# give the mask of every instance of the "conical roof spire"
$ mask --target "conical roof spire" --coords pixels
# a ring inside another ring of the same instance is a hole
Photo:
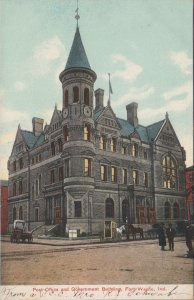
[[[79,28],[77,25],[76,31],[72,45],[68,59],[66,65],[65,70],[73,68],[82,68],[91,69],[86,53],[82,42],[79,30]]]

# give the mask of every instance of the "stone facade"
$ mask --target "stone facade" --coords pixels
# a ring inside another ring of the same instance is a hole
[[[118,118],[112,109],[110,101],[104,106],[104,92],[101,88],[93,92],[96,75],[90,66],[80,37],[79,28],[77,28],[65,70],[61,72],[60,77],[63,93],[62,110],[55,108],[49,125],[43,126],[44,119],[32,118],[32,132],[18,128],[12,152],[8,162],[9,178],[9,198],[8,202],[9,212],[8,218],[10,226],[15,218],[25,219],[31,229],[40,224],[60,224],[65,225],[70,229],[78,229],[82,232],[98,233],[102,231],[105,219],[117,222],[118,226],[128,221],[134,224],[152,224],[156,222],[174,222],[185,219],[185,188],[184,184],[185,152],[178,140],[167,114],[163,120],[146,127],[139,124],[137,103],[130,103],[126,108],[126,120]]]

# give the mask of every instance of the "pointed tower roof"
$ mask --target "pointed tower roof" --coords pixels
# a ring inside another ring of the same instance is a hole
[[[70,52],[66,65],[65,70],[73,68],[82,68],[91,69],[86,53],[82,42],[79,30],[79,29],[78,25],[76,31],[74,38]]]

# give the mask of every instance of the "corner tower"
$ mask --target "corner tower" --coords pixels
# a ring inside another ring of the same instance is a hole
[[[59,77],[62,84],[63,96],[63,106],[62,104],[64,143],[62,156],[64,160],[64,195],[65,195],[67,226],[72,229],[78,228],[78,223],[81,231],[90,232],[89,220],[91,217],[92,197],[94,189],[94,163],[93,163],[95,154],[94,141],[93,101],[93,90],[94,83],[97,77],[95,72],[91,69],[81,38],[78,25],[77,26],[73,42],[65,68],[61,73]],[[79,225],[78,218],[81,220]]]

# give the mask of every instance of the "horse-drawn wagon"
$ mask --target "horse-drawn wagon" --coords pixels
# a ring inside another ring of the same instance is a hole
[[[20,241],[25,242],[27,239],[28,243],[33,242],[33,239],[32,232],[28,232],[26,228],[26,225],[24,220],[14,220],[13,229],[11,234],[10,239],[11,242],[15,242],[19,243]]]

